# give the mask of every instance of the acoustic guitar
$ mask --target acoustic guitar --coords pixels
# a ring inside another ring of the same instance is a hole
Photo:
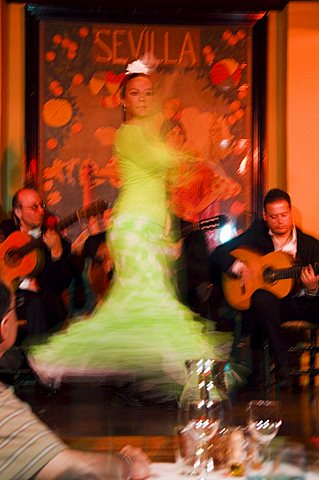
[[[267,290],[279,298],[287,296],[291,291],[294,284],[294,280],[300,277],[302,266],[293,265],[293,258],[288,254],[284,252],[278,251],[263,255],[248,248],[243,247],[233,250],[231,254],[246,264],[254,273],[251,279],[244,285],[241,278],[223,273],[222,278],[222,284],[224,295],[229,305],[237,310],[246,310],[250,308],[252,294],[259,289]],[[313,267],[316,274],[319,272],[319,264],[315,263]]]
[[[183,238],[190,234],[191,232],[200,230],[204,231],[208,230],[212,230],[222,228],[228,221],[227,215],[222,214],[221,214],[206,218],[194,223],[187,225],[179,230],[178,233],[179,238]]]
[[[0,244],[0,276],[3,282],[11,286],[15,287],[14,282],[20,277],[33,276],[40,271],[42,260],[38,250],[43,244],[42,238],[34,239],[27,234],[21,231],[15,231],[7,237],[7,239]],[[103,212],[109,208],[109,203],[103,200],[98,200],[85,208],[81,208],[69,216],[57,223],[54,228],[59,232],[78,221]]]

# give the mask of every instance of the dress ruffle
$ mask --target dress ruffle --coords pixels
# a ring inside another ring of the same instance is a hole
[[[106,377],[132,378],[142,384],[171,386],[176,390],[176,384],[183,385],[185,378],[184,364],[187,359],[204,357],[211,358],[225,358],[228,352],[220,346],[230,346],[225,334],[209,331],[214,326],[198,318],[194,319],[195,314],[177,300],[169,275],[170,270],[162,246],[162,227],[139,217],[123,215],[116,219],[108,237],[110,241],[110,251],[114,253],[117,272],[107,298],[97,308],[91,317],[77,319],[72,322],[68,329],[52,336],[48,342],[31,348],[29,354],[30,361],[40,378],[47,383],[82,377]]]

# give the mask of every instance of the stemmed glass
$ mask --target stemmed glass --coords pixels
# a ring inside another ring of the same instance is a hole
[[[260,462],[263,465],[268,458],[268,447],[270,443],[276,436],[282,423],[281,402],[273,400],[254,400],[249,402],[247,410],[248,415],[247,417],[248,429],[252,439],[257,447],[257,457],[253,461],[255,464]]]
[[[222,402],[215,400],[199,400],[194,402],[189,402],[188,417],[189,424],[188,422],[189,433],[196,448],[193,475],[203,475],[204,470],[209,471],[213,470],[213,465],[208,456],[208,450],[209,444],[213,437],[217,434],[222,416]]]

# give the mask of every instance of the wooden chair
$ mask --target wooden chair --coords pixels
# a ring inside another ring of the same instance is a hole
[[[289,375],[300,378],[299,385],[308,385],[312,390],[315,386],[319,386],[319,325],[303,320],[292,320],[282,323],[281,327],[285,330],[288,335],[295,338],[294,345],[287,348],[292,357],[296,353],[297,358],[293,364]],[[267,399],[271,393],[275,384],[274,364],[272,355],[269,346],[268,339],[264,339],[260,353],[261,377],[261,383],[265,391]],[[318,375],[318,381],[315,380]]]
[[[290,375],[303,376],[308,376],[308,385],[312,388],[316,385],[315,377],[319,375],[319,325],[303,320],[291,320],[283,323],[281,327],[287,331],[298,333],[298,336],[306,337],[306,340],[298,341],[296,345],[289,348],[289,353],[297,353],[302,358],[302,362],[299,368],[293,368]],[[318,359],[316,363],[316,354],[318,354]]]

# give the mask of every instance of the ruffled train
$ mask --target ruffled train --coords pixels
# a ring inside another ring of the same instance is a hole
[[[66,330],[55,334],[45,343],[29,348],[29,362],[43,382],[57,384],[62,381],[72,381],[87,378],[109,378],[117,382],[129,379],[137,384],[141,390],[156,392],[174,397],[178,396],[185,381],[185,360],[204,357],[224,360],[228,356],[231,343],[228,334],[213,331],[213,322],[202,320],[176,299],[170,276],[170,271],[164,251],[162,227],[146,219],[131,215],[122,215],[116,219],[109,233],[109,247],[115,261],[116,274],[107,297],[89,318],[74,319]]]

